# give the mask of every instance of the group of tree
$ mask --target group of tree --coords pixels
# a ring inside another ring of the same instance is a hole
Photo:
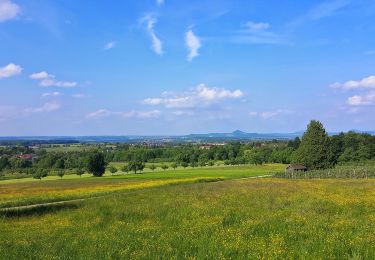
[[[160,167],[164,170],[170,168],[185,167],[196,167],[213,166],[217,160],[227,165],[277,163],[301,163],[312,169],[320,169],[332,167],[337,164],[341,164],[375,159],[375,137],[369,134],[350,132],[329,136],[320,122],[312,120],[302,138],[297,137],[293,140],[287,141],[274,140],[270,141],[258,141],[242,143],[238,142],[233,142],[223,145],[211,145],[209,149],[201,149],[200,144],[168,144],[158,147],[149,147],[138,145],[119,144],[110,149],[105,149],[99,145],[95,151],[49,152],[43,149],[33,150],[27,147],[20,146],[10,147],[0,147],[0,171],[19,172],[34,175],[37,168],[60,173],[67,170],[74,171],[79,175],[86,171],[96,176],[102,176],[109,162],[122,162],[126,164],[121,171],[139,173],[144,170],[146,163],[151,164],[150,169],[154,172],[156,163],[163,163]],[[17,154],[32,153],[36,155],[34,161],[23,159]],[[107,168],[113,175],[118,170],[113,167]]]

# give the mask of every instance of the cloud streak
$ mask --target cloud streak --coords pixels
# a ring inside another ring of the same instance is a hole
[[[98,119],[105,118],[113,116],[116,116],[124,118],[141,118],[139,119],[155,118],[159,117],[161,115],[161,111],[157,110],[145,111],[139,111],[133,110],[126,112],[117,112],[111,111],[107,109],[100,109],[98,110],[93,112],[86,115],[87,120],[88,119]]]
[[[194,58],[199,56],[199,52],[198,51],[202,46],[199,38],[194,34],[192,30],[190,30],[186,32],[185,37],[185,42],[187,49],[188,47],[189,52],[187,56],[187,60],[191,62]]]
[[[242,29],[235,31],[235,34],[231,37],[231,41],[235,43],[244,44],[271,44],[278,45],[289,44],[289,42],[279,35],[269,30],[272,26],[268,23],[264,22],[259,22],[249,21],[241,25]]]
[[[145,25],[145,29],[147,33],[151,39],[152,44],[151,47],[154,52],[159,55],[163,55],[163,44],[162,42],[157,36],[154,29],[156,22],[157,24],[157,19],[152,15],[146,15],[140,19],[142,25],[143,24]]]
[[[257,112],[253,111],[248,113],[250,115],[248,116],[257,117],[261,117],[261,118],[266,120],[275,118],[276,117],[285,115],[292,114],[292,111],[284,109],[276,109],[278,110],[271,111]]]
[[[55,97],[60,96],[63,94],[60,92],[54,91],[56,92],[47,92],[42,94],[41,96],[44,97]]]
[[[61,107],[60,103],[53,101],[52,102],[48,102],[43,105],[43,106],[35,108],[29,108],[25,109],[25,112],[28,113],[36,113],[51,112],[55,111],[61,108]]]

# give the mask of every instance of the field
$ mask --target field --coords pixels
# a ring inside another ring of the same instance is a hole
[[[253,168],[245,167],[209,168],[150,174],[71,180],[15,183],[1,185],[1,192],[5,187],[13,196],[13,200],[4,198],[4,192],[0,200],[19,204],[21,200],[16,195],[23,189],[25,195],[38,197],[48,193],[51,197],[73,191],[75,197],[83,195],[78,191],[100,188],[126,187],[135,183],[160,183],[153,186],[113,192],[108,196],[84,201],[68,207],[16,217],[3,217],[0,226],[0,259],[113,259],[180,258],[201,259],[224,259],[231,258],[250,259],[254,258],[353,259],[373,259],[375,254],[375,227],[375,180],[371,179],[352,180],[338,179],[312,180],[294,180],[270,178],[243,179],[243,177],[262,175],[269,172],[280,168],[280,166],[261,166]],[[197,181],[209,177],[213,182]],[[161,184],[172,180],[176,183]],[[22,185],[31,185],[28,189]]]
[[[211,179],[216,180],[248,177],[260,175],[265,175],[283,170],[283,165],[279,164],[270,164],[272,165],[233,167],[220,167],[210,168],[210,167],[190,169],[182,169],[162,171],[162,170],[140,174],[121,174],[112,176],[107,173],[106,177],[97,178],[86,175],[80,179],[77,175],[67,175],[61,180],[56,176],[51,176],[41,181],[29,178],[14,180],[0,181],[0,208],[15,206],[19,206],[39,203],[83,198],[102,195],[113,192],[133,190],[158,186],[190,182],[208,181]]]

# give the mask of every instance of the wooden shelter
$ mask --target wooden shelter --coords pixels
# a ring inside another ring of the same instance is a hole
[[[286,167],[286,171],[291,172],[298,172],[303,171],[303,172],[307,171],[307,167],[305,165],[301,164],[291,164]]]

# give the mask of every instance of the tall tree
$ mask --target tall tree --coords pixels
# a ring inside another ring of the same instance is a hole
[[[327,133],[324,128],[321,122],[312,120],[308,126],[307,130],[304,134],[300,145],[295,154],[294,162],[299,163],[305,164],[308,169],[323,169],[330,168],[334,166],[334,159],[331,145],[330,140]]]
[[[92,174],[97,177],[101,177],[105,172],[106,163],[103,154],[99,152],[93,152],[89,154],[87,162],[87,170]]]

